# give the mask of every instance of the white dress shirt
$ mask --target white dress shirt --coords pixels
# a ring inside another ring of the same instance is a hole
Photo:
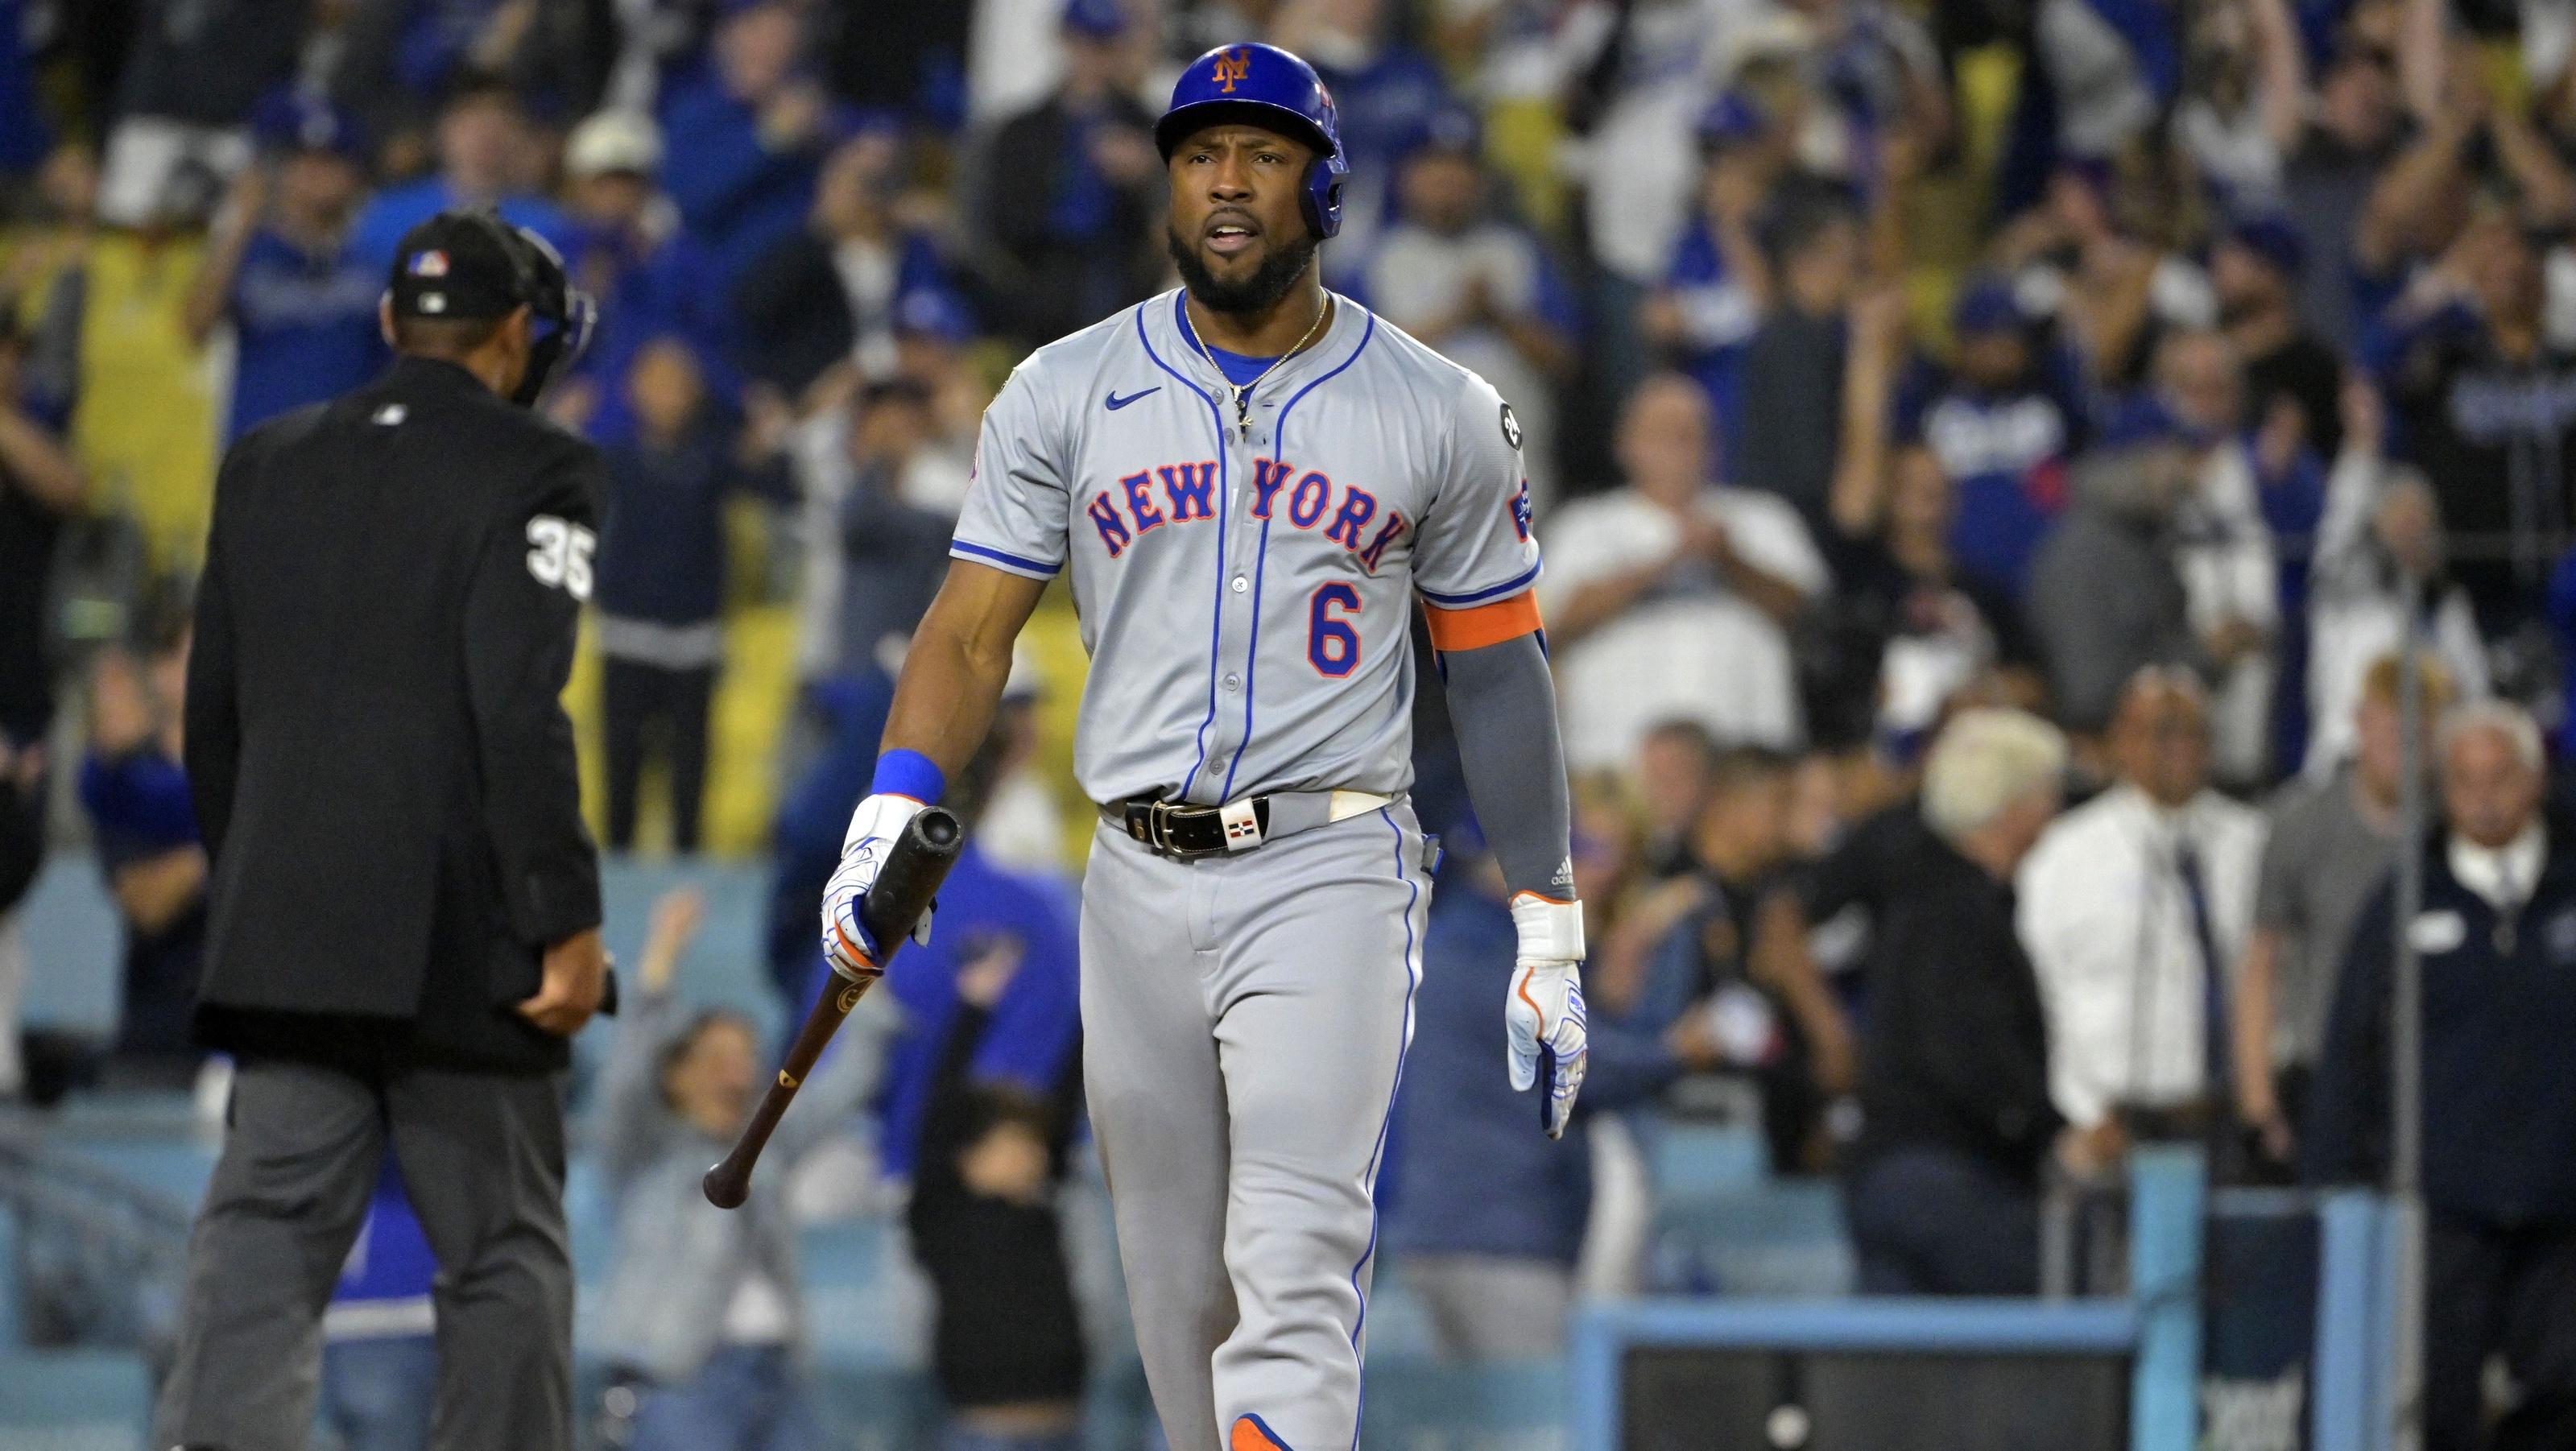
[[[2508,917],[2529,900],[2545,865],[2546,837],[2543,827],[2536,821],[2501,848],[2486,848],[2455,834],[2447,840],[2447,862],[2455,879],[2465,888]]]
[[[2266,826],[2259,812],[2208,791],[2177,810],[2162,809],[2134,787],[2122,785],[2059,818],[2026,860],[2018,874],[2018,926],[2036,972],[2048,1018],[2051,1091],[2060,1112],[2079,1128],[2097,1124],[2114,1104],[2171,1105],[2195,1100],[2206,1091],[2203,966],[2189,899],[2177,866],[2177,851],[2187,840],[2197,853],[2219,970],[2230,973],[2247,940]]]
[[[1556,668],[1567,759],[1578,770],[1627,768],[1647,730],[1670,719],[1697,720],[1720,740],[1794,748],[1803,731],[1789,642],[1777,622],[1724,583],[1713,566],[1680,562],[1618,617],[1559,651]],[[1669,556],[1681,538],[1678,519],[1630,487],[1570,502],[1542,525],[1547,565],[1538,588],[1543,612],[1555,615],[1578,589]],[[1736,551],[1745,561],[1813,597],[1829,584],[1825,566],[1796,510],[1776,496],[1748,489],[1712,487],[1700,496],[1707,515],[1724,526]]]

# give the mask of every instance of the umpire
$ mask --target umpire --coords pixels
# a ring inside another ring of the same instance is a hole
[[[571,1444],[571,1275],[563,1210],[566,1041],[608,996],[595,851],[578,814],[574,740],[559,703],[590,578],[601,456],[528,410],[551,372],[579,350],[591,312],[545,244],[485,213],[445,213],[404,236],[380,315],[397,360],[376,383],[260,427],[231,448],[219,478],[188,679],[185,757],[214,874],[198,1033],[237,1058],[226,1141],[194,1230],[179,1339],[152,1446],[197,1451],[274,1451],[306,1445],[317,1395],[321,1318],[391,1148],[439,1266],[435,1295],[440,1376],[429,1442],[438,1451],[562,1451]]]

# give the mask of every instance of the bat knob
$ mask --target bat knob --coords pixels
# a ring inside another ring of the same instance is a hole
[[[709,1169],[702,1179],[702,1191],[706,1199],[716,1207],[729,1210],[737,1208],[746,1200],[749,1176],[729,1158]]]

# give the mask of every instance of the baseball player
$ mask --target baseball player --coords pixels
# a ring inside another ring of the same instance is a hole
[[[1078,722],[1076,776],[1102,812],[1083,887],[1081,997],[1088,1102],[1106,1168],[1140,1350],[1167,1441],[1177,1451],[1349,1451],[1362,1413],[1361,1358],[1376,1227],[1373,1190],[1411,1029],[1432,852],[1410,808],[1411,610],[1425,607],[1477,812],[1514,891],[1519,957],[1501,1017],[1512,1083],[1539,1087],[1539,1129],[1561,1133],[1586,1069],[1581,914],[1571,890],[1566,780],[1533,587],[1540,571],[1514,413],[1487,383],[1319,283],[1315,253],[1337,228],[1345,166],[1331,97],[1307,64],[1281,49],[1244,43],[1193,61],[1156,129],[1170,178],[1170,252],[1186,285],[1039,350],[1018,368],[986,414],[946,581],[909,649],[870,794],[857,807],[822,908],[825,949],[845,971],[869,974],[878,955],[858,909],[893,838],[969,757],[991,722],[1017,635],[1049,579],[1068,573],[1092,666]]]

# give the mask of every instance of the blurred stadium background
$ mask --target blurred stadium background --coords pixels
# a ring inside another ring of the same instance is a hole
[[[813,971],[811,906],[867,772],[900,645],[938,581],[983,402],[1026,351],[1168,286],[1151,121],[1181,59],[1256,37],[1301,51],[1333,86],[1355,174],[1328,281],[1493,380],[1525,422],[1592,924],[1595,1009],[1634,1044],[1621,1090],[1550,1160],[1515,1103],[1413,1072],[1383,1193],[1390,1231],[1369,1316],[1368,1446],[2376,1448],[2396,1337],[2389,1201],[2299,1165],[2300,1114],[2353,915],[2392,857],[2389,650],[2420,637],[2437,695],[2518,701],[2559,747],[2576,601],[2576,6],[2526,0],[0,0],[0,869],[0,995],[0,1451],[137,1447],[185,1236],[219,1133],[223,1073],[185,1042],[204,871],[174,754],[188,587],[224,442],[381,366],[373,313],[395,237],[440,206],[487,203],[554,240],[605,315],[598,345],[546,407],[611,450],[613,482],[573,710],[622,970],[662,955],[684,1003],[739,1010],[770,1042]],[[2078,796],[2140,791],[2160,732],[2199,742],[2163,789],[2209,826],[2187,880],[2110,860],[2022,896],[2079,944],[2027,943],[2047,1005],[2048,1094],[2086,1146],[2025,1154],[1996,1200],[2038,1216],[2039,1297],[1869,1298],[1846,1204],[1875,1152],[1860,1105],[1911,1045],[1871,1015],[1880,964],[1871,823],[1910,818],[1925,746],[1963,705],[2024,707],[2069,733]],[[944,1418],[905,1203],[915,1138],[899,1050],[876,1097],[793,1181],[820,1445],[931,1445]],[[1003,786],[978,839],[1014,872],[1070,884],[1091,825],[1066,771],[1084,658],[1060,589],[1025,641]],[[1148,1444],[1097,1170],[1075,1125],[1034,1191],[1058,1208],[1090,1354],[1088,1445]],[[587,1418],[615,1445],[637,1394],[596,1316],[619,1253],[617,1191],[577,1148],[572,1194]],[[1438,1273],[1465,1258],[1539,1266],[1563,1313],[1519,1338],[1445,1320]],[[1417,714],[1422,815],[1473,863],[1473,832],[1434,686]],[[1428,945],[1433,977],[1510,957],[1465,867]],[[2537,1105],[2576,1098],[2576,1056],[2560,1052],[2514,1088]],[[620,1029],[603,1021],[579,1042],[578,1121]],[[355,1400],[401,1379],[351,1352],[331,1373]],[[2499,1372],[2496,1410],[2576,1389]],[[2566,1255],[2576,1200],[2522,1206]],[[1500,1083],[1499,1054],[1462,1026],[1455,1058]],[[2192,682],[2165,705],[2136,703],[2141,667]],[[1467,1225],[1485,1173],[1529,1190]],[[418,1338],[399,1313],[346,1342]]]

